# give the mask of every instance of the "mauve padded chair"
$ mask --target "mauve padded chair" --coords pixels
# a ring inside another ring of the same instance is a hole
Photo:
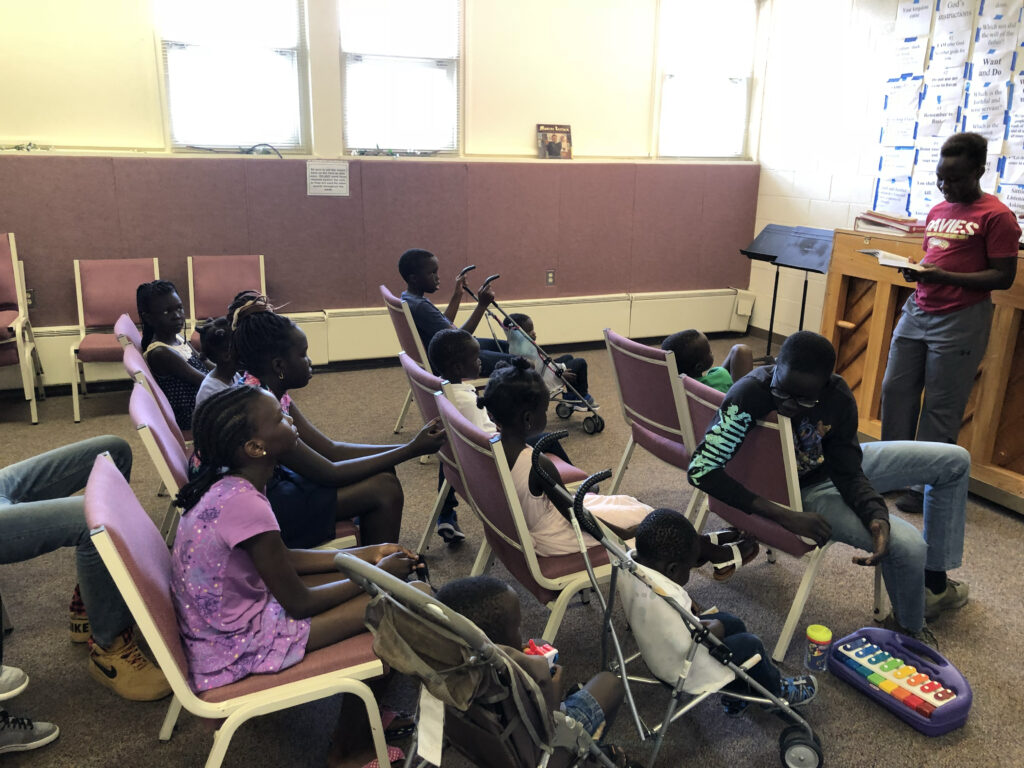
[[[79,338],[72,343],[70,352],[74,421],[80,422],[79,387],[84,395],[88,395],[84,367],[85,363],[122,363],[122,346],[113,327],[122,314],[128,314],[134,323],[139,323],[136,294],[138,285],[160,278],[157,258],[123,259],[74,260],[74,266],[79,324]]]
[[[240,681],[196,695],[187,684],[187,662],[179,636],[177,619],[171,595],[171,556],[159,532],[108,455],[98,456],[85,491],[85,515],[94,543],[172,689],[173,697],[159,734],[161,741],[169,741],[182,706],[197,716],[219,722],[206,763],[207,768],[221,766],[234,731],[250,718],[341,693],[353,693],[366,704],[377,757],[381,765],[387,765],[383,729],[375,696],[363,681],[382,676],[385,667],[372,651],[372,636],[367,632],[307,654],[300,663],[278,673],[252,675]]]
[[[229,306],[237,293],[246,290],[257,290],[261,294],[266,294],[264,255],[226,255],[206,256],[198,255],[188,257],[187,262],[188,267],[190,316],[188,328],[192,345],[198,349],[199,339],[196,327],[206,320],[225,315]]]
[[[552,612],[541,636],[546,640],[554,642],[569,602],[575,594],[592,587],[581,554],[542,556],[536,554],[498,435],[491,436],[471,424],[442,394],[437,394],[436,401],[468,500],[481,517],[487,546],[481,548],[470,575],[480,575],[486,568],[492,551],[519,582]],[[611,570],[606,549],[598,543],[587,550],[599,584],[610,580]]]
[[[434,394],[441,390],[447,397],[447,388],[450,384],[423,369],[407,353],[403,352],[399,354],[400,362],[409,380],[412,394],[423,417],[425,423],[439,416]],[[436,499],[430,518],[418,545],[417,552],[424,552],[428,547],[428,542],[436,526],[437,520],[450,488],[454,487],[458,496],[465,501],[467,497],[463,491],[456,464],[447,441],[438,453],[445,479]],[[549,456],[558,471],[564,484],[579,483],[587,477],[586,473],[554,456]]]
[[[19,365],[25,400],[29,402],[31,423],[38,424],[37,391],[39,399],[45,399],[43,371],[28,313],[24,279],[24,267],[17,257],[14,233],[0,233],[0,366]]]
[[[749,431],[739,450],[727,464],[728,474],[756,494],[794,510],[803,511],[791,421],[773,412]],[[782,662],[801,616],[819,567],[831,541],[819,547],[772,521],[736,509],[708,495],[707,508],[728,524],[745,531],[767,546],[769,562],[774,562],[773,549],[805,561],[804,573],[771,656],[777,662]],[[692,424],[701,430],[701,437],[713,421],[724,398],[724,394],[684,375],[682,383]],[[882,608],[881,570],[875,569],[875,614],[879,619]],[[694,523],[699,533],[703,525],[706,513],[702,511]]]
[[[158,405],[168,427],[181,447],[182,451],[187,452],[191,438],[191,433],[183,433],[177,425],[171,405],[157,383],[140,350],[134,346],[122,347],[122,361],[129,378],[144,385]]]
[[[114,332],[121,345],[125,347],[131,345],[141,352],[142,337],[138,327],[129,314],[125,313],[120,316],[114,325]]]
[[[604,334],[622,406],[624,419],[630,428],[630,436],[614,475],[609,493],[616,494],[636,446],[641,446],[658,458],[686,473],[696,443],[673,353],[636,342],[605,328]],[[703,494],[694,488],[685,514],[690,519],[703,501]]]

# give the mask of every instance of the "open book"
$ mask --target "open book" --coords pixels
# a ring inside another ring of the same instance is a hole
[[[905,257],[882,250],[859,250],[858,252],[875,257],[880,265],[912,270],[915,271],[921,271],[923,267],[919,264],[911,261]]]

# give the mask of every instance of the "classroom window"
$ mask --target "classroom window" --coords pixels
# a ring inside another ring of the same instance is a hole
[[[670,157],[740,157],[748,154],[746,144],[757,10],[755,0],[717,0],[709,3],[702,0],[661,0],[659,17],[659,74],[661,83],[658,155]]]
[[[156,0],[156,23],[162,42],[171,142],[174,147],[237,148],[271,151],[265,144],[281,151],[306,149],[303,89],[307,76],[305,33],[301,0],[221,0],[211,3],[200,0]]]
[[[460,4],[458,0],[338,0],[344,84],[344,144],[351,151],[410,153],[454,152],[458,150],[459,114]]]

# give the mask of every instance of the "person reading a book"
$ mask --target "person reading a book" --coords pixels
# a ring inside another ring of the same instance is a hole
[[[905,305],[892,337],[881,400],[882,440],[918,440],[955,444],[978,367],[986,349],[993,312],[990,291],[1009,289],[1015,280],[1020,229],[1013,212],[993,195],[981,191],[980,181],[986,166],[987,140],[976,133],[960,133],[948,138],[941,148],[936,183],[944,198],[927,215],[920,270],[902,269],[903,277],[917,286]],[[906,512],[923,511],[923,491],[911,489],[897,501],[897,507]]]

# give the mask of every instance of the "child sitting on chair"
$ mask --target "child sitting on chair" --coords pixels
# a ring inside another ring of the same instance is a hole
[[[747,632],[741,619],[723,612],[702,612],[684,590],[692,570],[701,560],[700,539],[691,523],[679,512],[669,509],[656,509],[641,522],[636,531],[634,560],[664,593],[673,597],[692,611],[709,630],[733,652],[737,665],[757,654],[762,658],[749,672],[750,676],[767,689],[795,706],[807,704],[815,697],[818,681],[811,675],[784,678],[772,662],[759,637]],[[654,675],[667,684],[675,685],[682,669],[692,641],[689,630],[675,610],[634,577],[622,581],[621,593],[627,616],[646,664]],[[733,678],[733,672],[709,656],[707,648],[701,646],[688,673],[685,688],[688,692],[699,693]],[[723,705],[727,714],[739,714],[749,704],[745,700],[723,695]],[[742,682],[735,681],[725,688],[741,694],[759,695]]]
[[[544,657],[524,654],[521,630],[521,607],[519,598],[514,590],[504,582],[489,575],[457,579],[446,584],[437,594],[438,600],[471,621],[494,643],[505,646],[504,650],[538,685],[551,711],[561,710],[582,724],[587,733],[597,739],[604,730],[606,722],[610,722],[623,699],[624,691],[621,681],[611,672],[603,671],[594,676],[578,691],[563,699],[563,682],[562,667],[556,663],[552,668]]]
[[[425,295],[437,292],[440,282],[438,274],[439,262],[435,255],[423,249],[411,249],[404,252],[397,263],[401,278],[408,284],[400,299],[407,303],[425,350],[435,334],[441,330],[455,327],[454,320],[458,311],[466,284],[465,275],[456,280],[453,293],[443,314]],[[509,358],[507,343],[488,339],[478,339],[482,349],[480,355],[483,366],[483,375],[488,376],[498,362]],[[460,328],[473,334],[486,311],[488,305],[494,301],[494,296],[489,286],[482,286],[477,294],[477,303],[470,316]]]
[[[340,576],[334,565],[334,552],[286,548],[264,490],[283,455],[299,443],[298,431],[272,392],[241,384],[214,395],[196,410],[194,435],[200,470],[181,490],[175,502],[183,510],[171,556],[171,591],[188,668],[188,683],[197,693],[233,683],[250,675],[277,673],[300,662],[307,653],[364,632],[363,616],[369,597],[353,582]],[[369,730],[359,698],[345,696],[334,751],[351,765],[362,765],[368,757],[353,761],[354,755],[366,750]],[[351,553],[403,579],[411,572],[417,556],[394,543],[350,549]]]
[[[532,361],[539,372],[548,380],[548,371],[541,359],[536,346],[529,341],[536,342],[537,337],[534,324],[530,316],[520,313],[511,313],[508,317],[517,325],[518,329],[507,319],[502,322],[508,336],[510,354],[523,356]],[[567,389],[562,397],[563,401],[585,411],[588,405],[594,407],[594,398],[589,394],[587,361],[567,354],[551,360],[553,364],[561,369],[564,380],[578,393],[578,397],[572,391]],[[551,376],[556,377],[552,371]],[[524,338],[524,333],[529,339]]]
[[[216,366],[206,375],[196,395],[196,407],[211,396],[240,382],[242,377],[237,371],[230,343],[231,333],[230,323],[224,315],[210,320],[198,328],[200,339],[202,356]]]
[[[181,334],[186,323],[182,303],[173,283],[163,280],[157,280],[137,286],[137,309],[142,322],[142,348],[144,357],[156,380],[171,406],[178,428],[189,432],[197,393],[208,371],[200,356]]]
[[[678,372],[696,380],[705,385],[722,392],[727,392],[733,383],[751,371],[753,367],[753,354],[751,348],[744,344],[734,345],[720,367],[715,365],[709,342],[704,334],[693,328],[670,335],[661,343],[661,349],[674,352]]]
[[[555,494],[533,469],[530,438],[542,434],[546,425],[548,402],[547,391],[540,376],[526,359],[517,356],[512,363],[495,369],[478,404],[485,408],[501,435],[501,445],[511,471],[512,478],[537,555],[545,556],[577,553],[579,546],[573,528],[560,510],[568,508],[561,494]],[[723,580],[731,576],[737,567],[750,561],[760,551],[757,542],[733,528],[700,537],[700,563],[712,562],[716,580]],[[624,539],[632,538],[635,527],[652,511],[651,507],[628,495],[602,495],[591,493],[586,496],[586,508],[606,524],[617,535]],[[539,462],[551,478],[557,479],[557,473],[548,456],[540,455]],[[598,544],[590,535],[582,534],[587,547]]]
[[[449,395],[452,403],[466,419],[481,430],[492,434],[498,431],[484,409],[477,404],[477,394],[475,388],[464,380],[478,378],[481,370],[480,347],[478,341],[469,333],[461,329],[452,328],[439,331],[431,340],[428,350],[428,356],[431,366],[439,377],[450,382]],[[454,489],[450,490],[438,519],[437,534],[449,545],[461,543],[465,537],[458,525],[455,508],[457,504]],[[570,460],[559,442],[552,441],[547,451],[570,465]],[[531,445],[544,436],[539,433],[528,441]],[[443,469],[439,474],[439,489],[444,482]]]

